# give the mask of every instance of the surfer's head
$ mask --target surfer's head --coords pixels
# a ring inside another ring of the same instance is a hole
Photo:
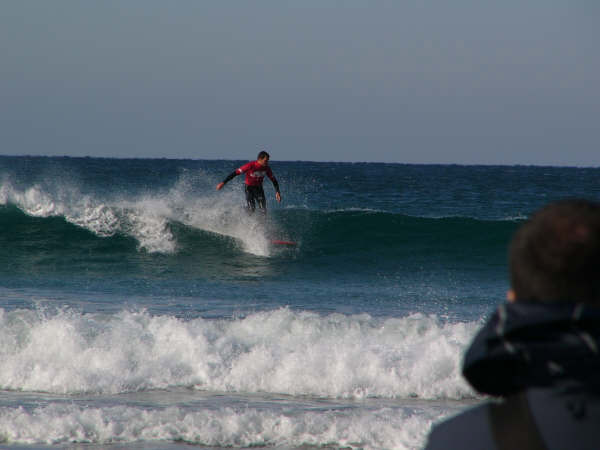
[[[510,246],[509,259],[512,289],[509,293],[509,300],[516,300],[548,302],[581,302],[600,305],[600,203],[581,199],[559,201],[548,205],[537,212],[517,231]]]
[[[270,155],[265,151],[260,151],[257,157],[257,159],[258,163],[264,166],[268,165],[268,162],[270,158]]]

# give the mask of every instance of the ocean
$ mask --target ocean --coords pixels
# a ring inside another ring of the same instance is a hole
[[[515,166],[480,166],[270,161],[284,200],[278,205],[270,180],[264,180],[269,210],[266,222],[245,213],[242,175],[217,192],[214,186],[245,161],[231,161],[0,156],[0,447],[39,448],[69,447],[94,448],[314,448],[421,449],[433,423],[484,400],[461,378],[461,360],[470,340],[496,306],[504,300],[508,284],[506,249],[513,232],[533,211],[553,200],[568,197],[600,198],[600,169]],[[271,239],[295,240],[295,247],[272,245]]]

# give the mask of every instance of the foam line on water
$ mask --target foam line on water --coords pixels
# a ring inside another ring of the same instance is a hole
[[[462,378],[460,371],[462,354],[480,323],[443,323],[437,317],[414,314],[408,317],[379,320],[368,315],[348,316],[337,314],[325,316],[307,312],[296,312],[285,308],[252,314],[238,320],[184,320],[168,316],[152,316],[145,312],[124,311],[114,316],[83,314],[68,310],[50,314],[43,311],[0,311],[0,387],[4,389],[58,393],[118,393],[179,386],[192,386],[200,390],[231,392],[264,392],[336,398],[359,398],[372,397],[393,398],[456,399],[473,397],[474,393]]]
[[[378,449],[386,448],[409,449],[421,448],[424,443],[432,422],[438,418],[427,414],[412,414],[409,410],[384,408],[369,411],[339,410],[284,412],[249,407],[242,409],[223,407],[216,410],[191,410],[174,406],[155,410],[148,410],[137,407],[119,406],[101,408],[80,406],[69,404],[52,404],[29,411],[22,407],[14,408],[0,408],[0,440],[8,444],[50,445],[81,444],[123,444],[136,442],[155,443],[175,442],[206,446],[227,447],[282,447],[321,446],[351,448]]]

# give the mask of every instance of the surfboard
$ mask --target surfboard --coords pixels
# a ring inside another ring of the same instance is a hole
[[[276,240],[271,240],[271,243],[275,245],[292,246],[296,246],[297,244],[297,243],[292,241]]]

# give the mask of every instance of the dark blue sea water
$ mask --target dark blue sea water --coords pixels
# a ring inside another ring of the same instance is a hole
[[[0,443],[36,447],[78,444],[132,448],[178,447],[183,444],[213,447],[277,447],[421,448],[432,422],[480,400],[460,376],[461,355],[483,320],[504,297],[508,285],[506,253],[511,234],[532,211],[552,200],[568,197],[600,198],[599,169],[585,168],[405,165],[397,164],[288,162],[270,161],[284,200],[278,205],[270,181],[265,181],[269,210],[266,223],[245,213],[241,176],[216,192],[215,185],[245,161],[0,157]],[[295,240],[296,247],[273,246],[271,239]]]

